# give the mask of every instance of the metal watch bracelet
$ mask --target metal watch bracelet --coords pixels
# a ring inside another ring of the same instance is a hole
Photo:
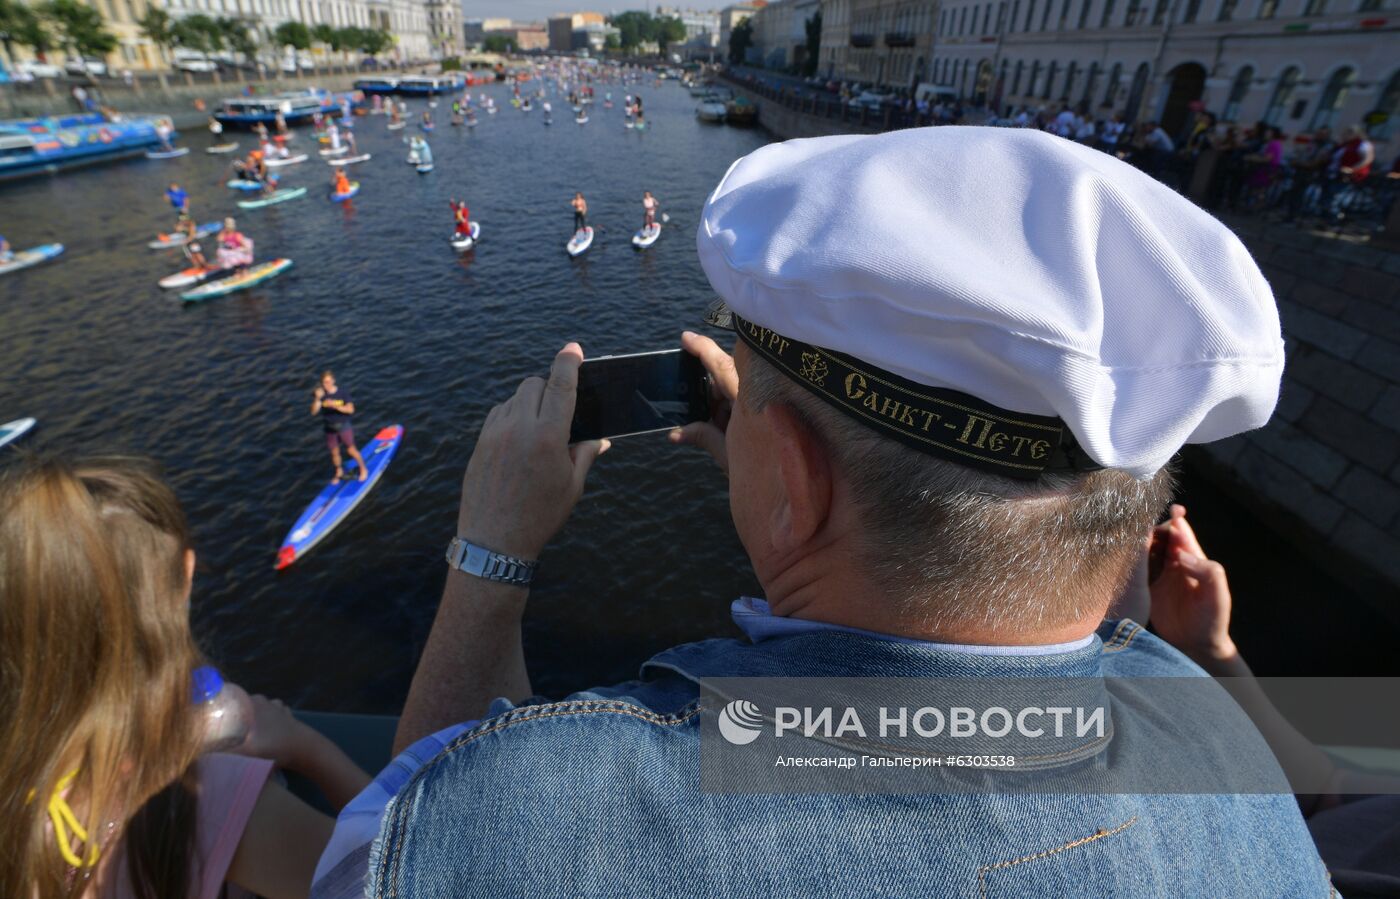
[[[518,586],[528,586],[536,573],[539,563],[502,554],[471,543],[459,537],[454,537],[447,550],[446,559],[449,567],[483,579]]]

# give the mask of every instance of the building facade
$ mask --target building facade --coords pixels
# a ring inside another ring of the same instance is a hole
[[[1400,4],[1392,0],[987,0],[944,0],[937,17],[931,82],[951,87],[973,105],[1051,107],[1066,103],[1100,119],[1119,113],[1129,120],[1158,119],[1170,134],[1180,135],[1195,103],[1234,123],[1268,122],[1289,134],[1363,123],[1394,154],[1400,113]]]
[[[770,69],[801,68],[805,62],[807,51],[806,27],[809,20],[821,12],[823,4],[818,0],[774,0],[755,12],[751,18],[753,29],[754,46],[751,51],[751,60]]]
[[[461,22],[461,8],[457,0],[425,0],[429,38],[431,45],[432,55],[439,58],[459,56],[464,50]]]
[[[822,34],[818,72],[830,78],[853,81],[885,87],[906,87],[926,80],[932,61],[935,13],[939,4],[933,0],[829,0],[822,4]]]
[[[768,4],[764,0],[750,0],[750,2],[743,2],[732,4],[721,9],[719,16],[719,51],[722,55],[727,57],[734,28],[745,20],[753,17],[756,12]]]
[[[576,12],[549,17],[547,22],[548,40],[548,49],[553,52],[567,53],[580,48],[575,45],[575,32],[581,32],[591,25],[602,26],[605,22],[604,15],[596,12]],[[586,33],[583,38],[586,44],[587,38]]]

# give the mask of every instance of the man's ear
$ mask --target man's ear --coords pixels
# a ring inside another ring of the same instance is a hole
[[[775,402],[765,406],[762,413],[770,432],[777,465],[778,486],[781,494],[773,510],[773,546],[778,553],[790,552],[802,546],[825,527],[830,513],[833,489],[833,473],[825,446],[792,406]]]

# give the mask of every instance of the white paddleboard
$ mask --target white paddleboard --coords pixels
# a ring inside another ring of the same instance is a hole
[[[328,147],[320,150],[319,153],[323,156],[338,156],[348,152],[348,146],[343,145],[337,148]]]
[[[416,169],[419,174],[426,174],[432,172],[434,167],[432,163],[419,164]]]
[[[0,424],[0,448],[16,440],[34,427],[37,422],[34,418],[28,417]]]
[[[479,238],[480,230],[479,222],[473,221],[470,224],[470,231],[469,236],[459,239],[454,235],[450,240],[453,247],[459,251],[465,251],[471,249]]]
[[[146,158],[156,160],[176,158],[188,154],[191,150],[187,147],[181,147],[166,151],[149,151],[145,154]]]
[[[269,168],[273,168],[298,164],[304,162],[309,158],[305,153],[283,158],[266,158],[265,163]]]
[[[593,227],[589,226],[580,231],[576,232],[566,245],[566,249],[571,257],[576,257],[588,250],[592,243],[594,238],[594,231]]]
[[[230,143],[212,146],[206,148],[206,153],[211,154],[223,154],[230,153],[238,149],[239,145],[237,142]]]
[[[635,233],[632,242],[634,246],[640,249],[644,249],[653,245],[659,237],[661,230],[661,225],[658,221],[648,228],[640,229]]]
[[[358,156],[338,159],[327,160],[327,163],[332,166],[338,166],[356,164],[370,160],[372,158],[371,154],[366,153]]]
[[[407,124],[401,121],[399,122],[392,122],[387,125],[387,130],[393,131],[403,129]]]

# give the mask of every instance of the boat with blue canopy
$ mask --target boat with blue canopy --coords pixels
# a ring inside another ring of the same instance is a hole
[[[133,116],[111,121],[99,113],[77,115],[0,121],[0,181],[47,173],[121,158],[139,156],[162,142],[157,130],[162,124],[174,138],[173,124],[168,116]]]

